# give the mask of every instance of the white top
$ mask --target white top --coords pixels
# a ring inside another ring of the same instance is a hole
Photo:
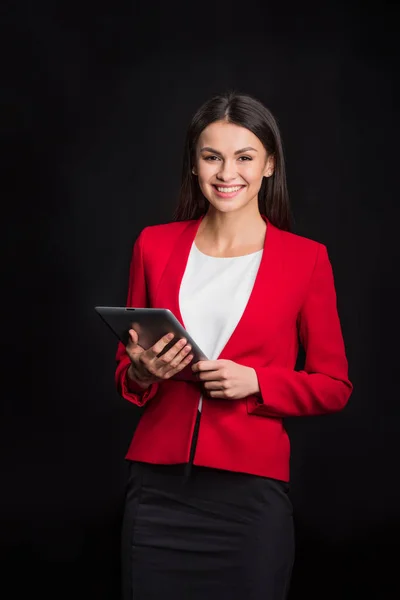
[[[193,242],[181,284],[179,295],[180,310],[185,328],[210,360],[216,360],[238,324],[248,302],[255,280],[262,257],[263,250],[243,256],[233,257],[212,257],[201,252]],[[199,411],[202,406],[202,396],[199,402]]]

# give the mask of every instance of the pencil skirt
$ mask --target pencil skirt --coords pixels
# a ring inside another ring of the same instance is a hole
[[[170,598],[177,600],[283,600],[287,597],[294,558],[294,534],[292,505],[288,495],[288,483],[264,477],[194,466],[187,477],[184,465],[153,465],[146,463],[130,462],[122,530],[122,555],[121,559],[123,600],[158,600]]]

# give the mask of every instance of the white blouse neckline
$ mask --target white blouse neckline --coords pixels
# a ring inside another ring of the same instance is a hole
[[[263,252],[263,249],[248,254],[231,257],[217,257],[206,254],[199,250],[199,249],[195,243],[194,241],[193,243],[193,249],[200,255],[208,259],[217,260],[225,260],[245,259],[250,257],[254,257],[259,254]]]

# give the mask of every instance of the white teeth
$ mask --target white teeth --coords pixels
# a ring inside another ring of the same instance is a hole
[[[228,187],[222,187],[216,186],[218,191],[220,192],[227,193],[231,193],[240,190],[242,186]]]

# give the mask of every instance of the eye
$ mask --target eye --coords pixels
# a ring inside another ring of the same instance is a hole
[[[209,161],[221,160],[219,159],[220,158],[214,155],[212,155],[204,157],[204,160]]]
[[[244,161],[252,161],[252,158],[248,156],[242,156],[237,160]]]

